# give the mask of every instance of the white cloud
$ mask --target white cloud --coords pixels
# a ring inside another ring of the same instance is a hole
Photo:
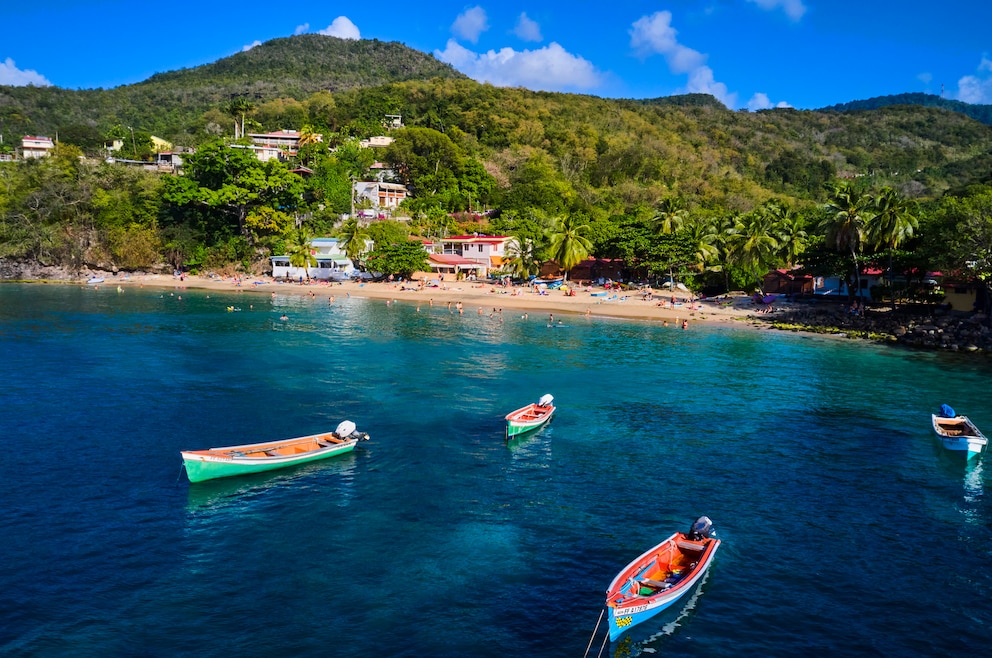
[[[746,0],[755,4],[765,10],[772,11],[781,7],[785,14],[794,21],[799,21],[805,13],[807,9],[802,0]]]
[[[766,93],[758,92],[753,95],[751,99],[747,102],[746,106],[749,111],[754,111],[775,108],[791,108],[792,106],[788,103],[784,101],[780,101],[776,103],[772,103]]]
[[[593,88],[600,84],[602,76],[589,61],[568,52],[558,44],[553,42],[541,49],[517,51],[511,48],[503,48],[499,51],[491,50],[482,54],[471,51],[458,44],[454,39],[449,39],[444,51],[434,51],[437,57],[479,82],[488,82],[494,85],[507,87],[520,86],[534,90],[555,91]]]
[[[957,98],[961,101],[974,104],[992,104],[992,76],[969,75],[961,78],[958,82],[958,91]],[[992,72],[992,61],[987,57],[983,56],[977,69],[979,73]]]
[[[927,72],[923,72],[917,75],[917,79],[924,83],[928,85],[932,81],[933,77],[931,73]]]
[[[631,26],[631,46],[639,56],[644,57],[659,53],[665,57],[671,72],[677,74],[688,74],[687,92],[710,94],[732,109],[736,103],[736,94],[728,92],[726,85],[715,80],[712,69],[705,65],[708,56],[677,42],[677,32],[671,25],[672,14],[667,11],[659,11],[652,15],[642,17]]]
[[[318,34],[335,37],[343,39],[357,40],[361,38],[359,28],[345,16],[339,16],[326,28],[318,31]]]
[[[539,24],[528,17],[525,13],[521,13],[513,32],[517,37],[524,41],[539,42],[543,40]]]
[[[258,40],[253,41],[253,42],[242,47],[241,51],[246,52],[252,49],[257,46],[261,45],[262,41]]]
[[[310,27],[309,23],[304,23],[297,26],[294,31],[294,35],[299,35],[308,32]]]
[[[16,67],[14,60],[8,57],[5,61],[0,62],[0,85],[15,86],[25,86],[29,85],[40,86],[51,86],[51,83],[42,75],[33,70],[21,70]]]
[[[458,16],[451,27],[451,31],[454,35],[472,43],[477,43],[480,34],[489,29],[487,13],[478,5],[467,10]]]

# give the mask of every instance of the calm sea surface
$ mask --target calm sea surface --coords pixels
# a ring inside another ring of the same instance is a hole
[[[240,294],[11,284],[0,287],[0,654],[18,656],[583,656],[602,607],[605,588],[618,570],[643,550],[706,513],[724,542],[705,581],[693,596],[602,653],[623,656],[649,652],[680,656],[859,655],[890,656],[982,655],[992,647],[992,456],[966,466],[939,451],[927,415],[945,401],[992,431],[992,362],[782,333],[567,318],[565,328],[548,328],[543,314],[504,311],[503,323],[484,314],[357,299]],[[178,451],[282,438],[332,429],[344,418],[373,436],[348,456],[283,472],[188,485]],[[506,445],[502,416],[548,392],[560,408],[552,423],[534,437]],[[589,653],[598,654],[604,627]]]

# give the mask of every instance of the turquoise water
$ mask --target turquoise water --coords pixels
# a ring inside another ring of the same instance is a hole
[[[10,284],[0,286],[0,419],[4,457],[0,462],[0,653],[8,655],[295,656],[581,656],[587,647],[610,580],[629,560],[703,513],[712,518],[724,543],[705,582],[690,601],[639,627],[612,652],[707,656],[820,654],[925,656],[984,653],[992,643],[992,509],[984,460],[967,466],[939,451],[927,415],[945,401],[990,430],[989,361],[780,333],[693,326],[689,331],[643,323],[573,317],[561,328],[547,328],[543,315],[503,311],[504,320],[405,303],[242,294]],[[188,485],[178,451],[288,437],[330,429],[347,417],[373,437],[348,456],[279,473]],[[536,436],[505,444],[501,416],[549,391],[560,411]]]

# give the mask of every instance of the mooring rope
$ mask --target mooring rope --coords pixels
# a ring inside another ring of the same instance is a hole
[[[606,609],[604,608],[601,612],[598,620],[588,644],[583,658],[587,658],[590,649],[594,640]]]

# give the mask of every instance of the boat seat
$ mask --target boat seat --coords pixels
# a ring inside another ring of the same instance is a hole
[[[685,540],[678,540],[676,543],[679,548],[686,551],[701,551],[705,549],[705,544],[701,543],[692,542]]]
[[[663,581],[659,581],[645,578],[641,578],[638,582],[642,587],[646,587],[658,590],[671,588],[671,584]]]

